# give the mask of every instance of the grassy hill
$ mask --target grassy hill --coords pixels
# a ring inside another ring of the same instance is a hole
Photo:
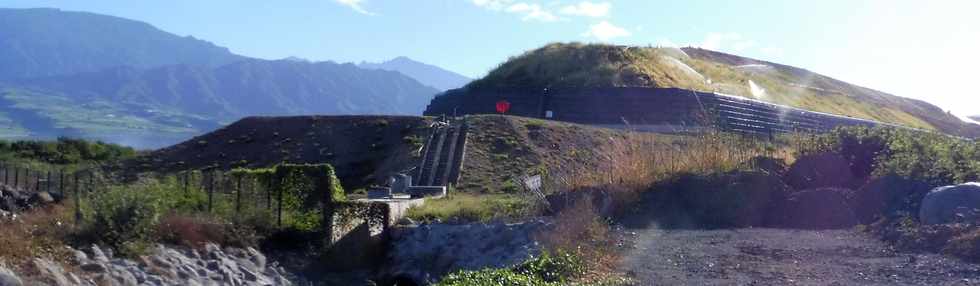
[[[485,91],[530,90],[605,87],[672,87],[702,91],[724,93],[817,111],[879,121],[973,137],[980,137],[980,126],[970,125],[924,101],[905,98],[858,86],[794,67],[696,48],[664,48],[617,46],[596,44],[554,43],[509,59],[480,79],[473,81],[464,89]]]

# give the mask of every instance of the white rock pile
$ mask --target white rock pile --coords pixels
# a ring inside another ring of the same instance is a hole
[[[77,285],[179,285],[291,285],[286,271],[281,267],[267,263],[265,255],[254,249],[221,248],[213,244],[207,244],[204,250],[180,249],[157,245],[150,255],[140,257],[137,261],[119,258],[113,258],[111,253],[104,251],[97,246],[93,246],[86,252],[75,250],[73,258],[82,272],[80,275],[67,271],[58,264],[45,259],[35,258],[32,263],[38,273],[35,277],[25,277],[21,285],[16,283],[22,280],[11,272],[0,269],[0,286],[35,285],[54,285],[58,286]]]

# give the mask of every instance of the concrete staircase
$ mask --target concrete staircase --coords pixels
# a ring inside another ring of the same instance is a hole
[[[464,156],[466,139],[467,126],[465,122],[455,121],[446,126],[437,126],[433,131],[423,150],[423,156],[422,161],[413,179],[414,185],[423,186],[446,186],[457,181]]]

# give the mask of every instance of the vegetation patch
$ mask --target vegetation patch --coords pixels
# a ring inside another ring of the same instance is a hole
[[[422,206],[410,208],[406,216],[419,222],[489,222],[495,220],[512,221],[526,217],[530,214],[533,206],[533,201],[529,201],[526,197],[510,194],[487,194],[481,195],[462,192],[451,192],[446,197],[438,199],[430,199]]]

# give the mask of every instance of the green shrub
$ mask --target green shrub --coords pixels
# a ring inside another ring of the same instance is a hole
[[[107,191],[99,194],[91,200],[91,209],[88,216],[89,217],[80,233],[82,237],[97,243],[111,247],[124,254],[138,254],[138,245],[150,239],[163,211],[167,209],[159,193],[134,191],[126,188],[111,188]]]
[[[945,185],[980,180],[980,143],[935,133],[930,133],[904,129],[887,128],[846,127],[836,129],[832,132],[819,138],[830,151],[839,152],[852,161],[852,170],[855,174],[870,173],[877,175],[893,174],[912,179],[923,181],[933,185]]]
[[[528,200],[512,195],[477,195],[465,193],[450,192],[450,196],[439,199],[429,200],[422,206],[410,208],[407,213],[408,217],[418,221],[431,221],[438,220],[442,221],[457,220],[467,222],[486,222],[496,219],[509,220],[524,217],[530,210],[531,204]]]
[[[130,158],[136,156],[136,152],[133,148],[97,141],[93,142],[79,139],[59,138],[55,141],[0,141],[0,157],[4,160],[22,160],[37,161],[46,163],[63,165],[106,161]]]
[[[569,253],[563,252],[553,255],[546,252],[540,256],[511,268],[487,269],[476,271],[460,271],[446,276],[443,280],[435,285],[440,286],[457,286],[512,285],[516,286],[521,285],[541,286],[562,285],[568,285],[572,279],[576,278],[584,273],[584,265],[580,257]]]

